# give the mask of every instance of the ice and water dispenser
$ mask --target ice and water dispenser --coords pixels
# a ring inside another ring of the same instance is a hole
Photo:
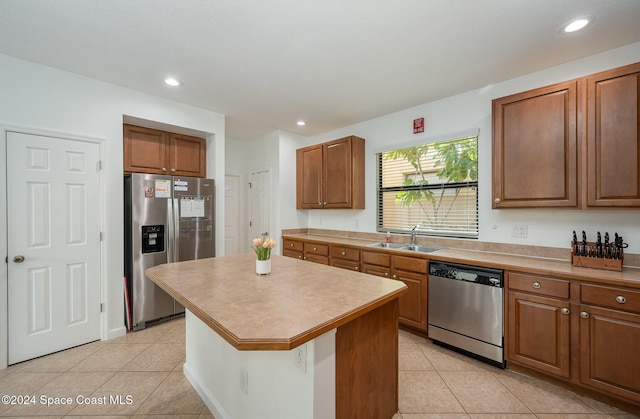
[[[156,225],[146,226],[141,226],[142,238],[142,253],[153,253],[164,252],[165,248],[165,225]]]

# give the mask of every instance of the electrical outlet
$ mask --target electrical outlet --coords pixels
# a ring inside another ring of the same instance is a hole
[[[307,365],[307,347],[305,343],[293,350],[294,354],[294,364],[304,373],[306,373]]]
[[[240,388],[245,395],[248,395],[248,373],[245,369],[241,367],[240,376]]]
[[[512,237],[517,238],[526,238],[527,236],[527,225],[513,225],[512,228]]]

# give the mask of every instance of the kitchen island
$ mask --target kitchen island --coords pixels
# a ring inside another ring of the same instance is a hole
[[[255,275],[255,255],[247,254],[160,265],[146,271],[147,276],[186,307],[186,358],[184,373],[216,418],[382,418],[389,419],[398,411],[398,297],[407,290],[404,283],[276,255],[272,256],[272,274],[264,276]]]

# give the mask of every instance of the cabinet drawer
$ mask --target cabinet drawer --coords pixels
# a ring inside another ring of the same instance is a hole
[[[425,259],[407,257],[399,256],[394,256],[393,263],[394,269],[416,272],[427,274],[427,260]]]
[[[640,291],[636,290],[589,284],[581,284],[581,302],[587,304],[600,306],[618,310],[632,311],[640,314]]]
[[[297,251],[302,252],[303,250],[303,242],[301,241],[297,241],[286,239],[284,241],[284,249],[294,250]]]
[[[507,275],[508,286],[510,289],[534,293],[542,295],[551,296],[561,298],[569,298],[570,292],[570,281],[545,277],[524,274],[518,273],[508,272]]]
[[[329,265],[329,260],[328,256],[324,256],[318,255],[311,253],[307,253],[303,258],[303,260],[316,263],[327,265]]]
[[[391,258],[388,254],[369,252],[362,252],[362,259],[363,263],[375,265],[386,267],[390,267]]]
[[[304,250],[305,254],[310,254],[322,256],[328,256],[329,254],[329,246],[327,245],[318,244],[306,242],[304,244]]]
[[[336,246],[331,246],[330,251],[330,256],[333,258],[337,258],[354,261],[360,261],[360,250],[351,248]]]
[[[303,258],[303,254],[302,251],[290,250],[292,249],[285,248],[283,251],[283,256],[292,257],[292,258],[301,259]]]

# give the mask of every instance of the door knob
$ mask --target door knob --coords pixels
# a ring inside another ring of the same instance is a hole
[[[13,262],[18,263],[22,263],[25,259],[25,257],[21,255],[18,255],[13,258]]]

